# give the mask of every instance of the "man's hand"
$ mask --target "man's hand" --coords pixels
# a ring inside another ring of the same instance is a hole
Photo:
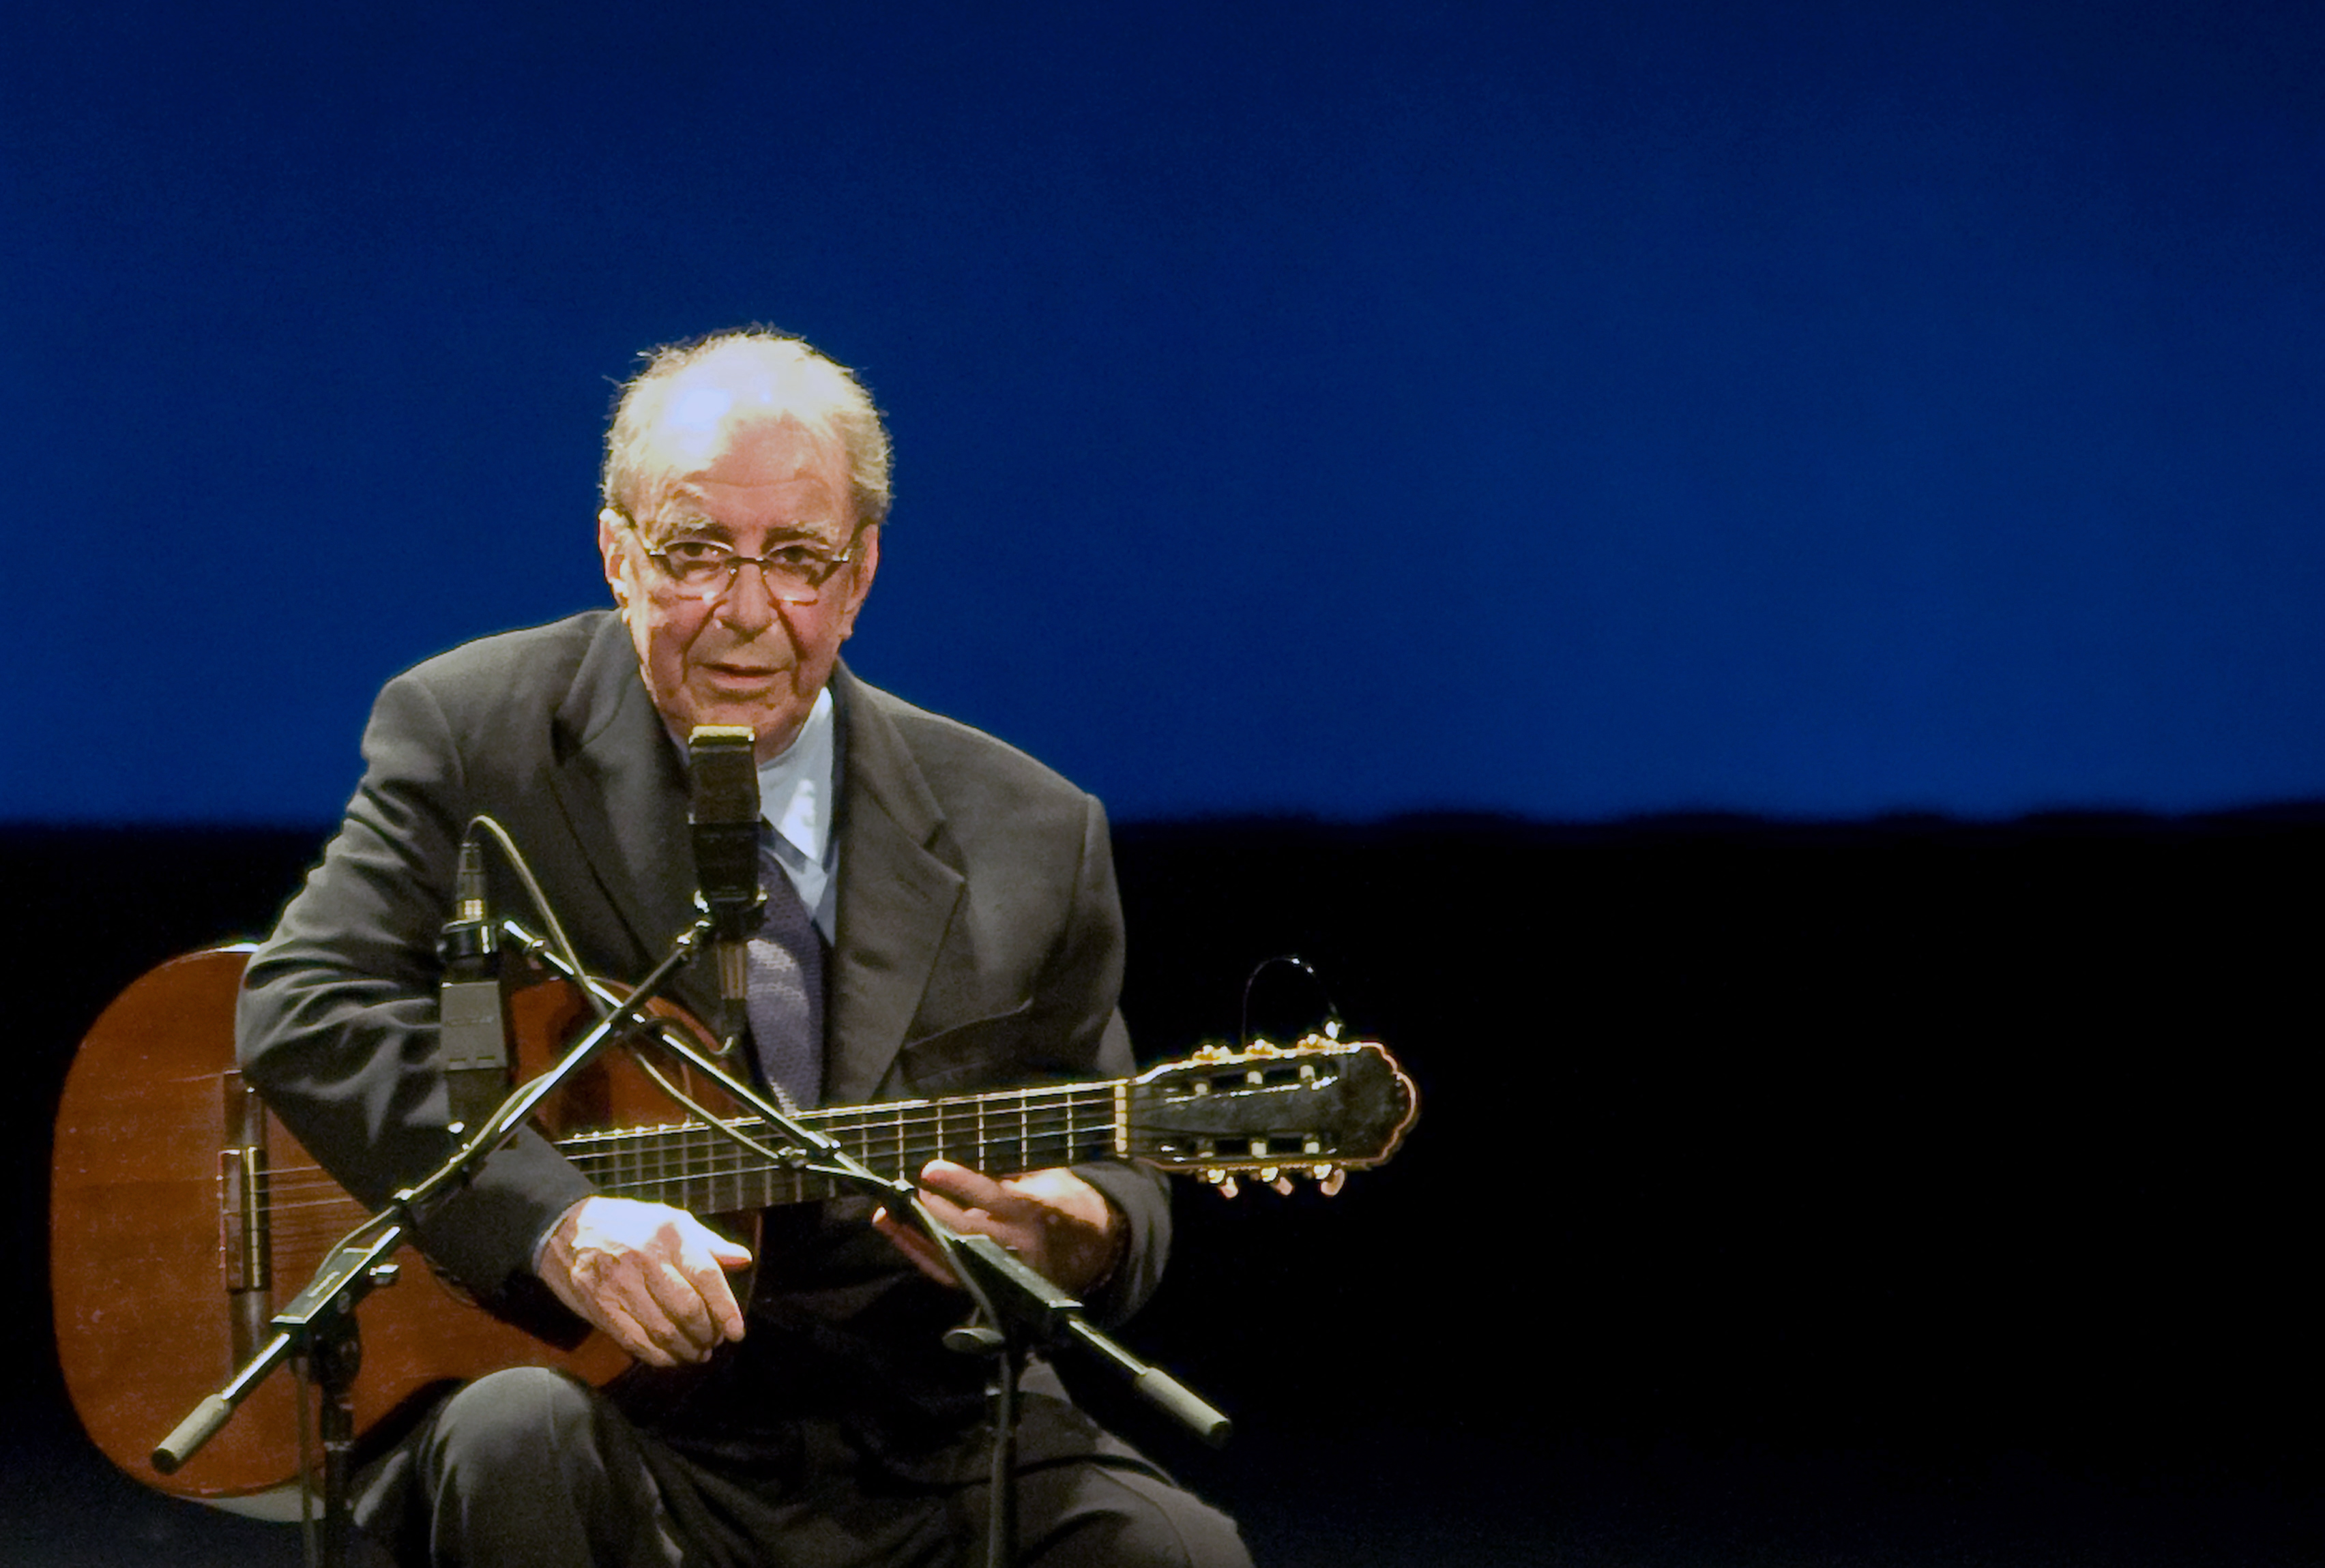
[[[1045,1169],[996,1181],[961,1165],[937,1159],[921,1172],[922,1199],[938,1220],[957,1231],[991,1235],[1028,1265],[1070,1294],[1080,1296],[1108,1272],[1124,1241],[1123,1221],[1100,1193],[1066,1168]],[[919,1268],[941,1283],[955,1284],[953,1275],[927,1237],[881,1210],[873,1222]]]
[[[703,1360],[722,1340],[740,1340],[745,1331],[743,1315],[724,1274],[750,1265],[750,1250],[716,1234],[682,1209],[597,1194],[569,1209],[543,1247],[537,1268],[545,1282],[570,1308],[610,1336],[633,1357],[661,1368]]]

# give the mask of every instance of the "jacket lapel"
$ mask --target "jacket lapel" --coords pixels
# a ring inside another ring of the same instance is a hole
[[[618,618],[609,614],[588,651],[556,717],[562,740],[560,765],[551,770],[551,788],[575,835],[587,869],[625,929],[638,955],[639,973],[615,977],[631,981],[664,955],[672,938],[692,922],[694,877],[684,770],[669,733],[639,678],[635,650]],[[716,1000],[715,982],[696,964],[678,977],[681,1000],[698,1011]]]
[[[830,682],[842,722],[838,934],[828,986],[827,1102],[868,1100],[894,1063],[919,1010],[964,884],[964,877],[937,853],[944,816],[909,749],[873,690],[839,666]],[[635,651],[617,617],[607,615],[558,712],[561,753],[550,784],[588,870],[635,950],[638,971],[663,956],[672,937],[694,920],[694,874],[684,766],[638,676]],[[680,1000],[706,1019],[717,1016],[715,976],[699,963],[679,977]]]
[[[869,1100],[895,1059],[921,1003],[963,887],[964,876],[934,851],[945,819],[914,759],[875,693],[842,667],[836,667],[831,686],[840,707],[843,756],[835,968],[829,987],[830,1014],[826,1098],[834,1103]]]

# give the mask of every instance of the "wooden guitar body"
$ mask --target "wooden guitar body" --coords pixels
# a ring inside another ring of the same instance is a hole
[[[248,948],[218,948],[176,958],[138,980],[97,1019],[69,1074],[58,1116],[52,1169],[51,1266],[59,1354],[71,1400],[97,1445],[123,1471],[160,1490],[272,1517],[295,1517],[300,1420],[295,1381],[276,1376],[253,1391],[221,1432],[172,1475],[152,1468],[153,1447],[272,1338],[272,1318],[365,1213],[245,1086],[236,1063],[233,1019]],[[806,1119],[884,1175],[911,1174],[940,1154],[997,1174],[1101,1158],[1129,1158],[1227,1184],[1236,1171],[1274,1181],[1305,1173],[1336,1185],[1342,1171],[1385,1162],[1418,1115],[1413,1084],[1377,1045],[1311,1037],[1292,1047],[1209,1047],[1126,1081],[1041,1085],[940,1100],[819,1109]],[[827,1195],[820,1179],[767,1163],[680,1111],[620,1052],[609,1052],[546,1104],[534,1121],[602,1191],[665,1200],[701,1215],[751,1216],[764,1207]],[[408,1247],[396,1280],[360,1307],[362,1369],[354,1388],[356,1431],[368,1434],[437,1387],[518,1365],[552,1366],[600,1384],[630,1363],[603,1335],[559,1347],[492,1317],[449,1287]],[[558,982],[515,992],[510,1005],[517,1075],[535,1076],[583,1014],[579,992]],[[764,1130],[698,1074],[658,1063],[681,1090],[718,1118],[764,1137]],[[707,1035],[674,1009],[656,1010],[709,1046]]]
[[[227,1427],[175,1475],[163,1479],[149,1464],[153,1445],[269,1338],[275,1306],[295,1293],[363,1212],[245,1086],[236,1064],[233,1019],[247,950],[227,948],[181,956],[140,978],[103,1013],[87,1038],[68,1078],[58,1120],[52,1173],[51,1267],[59,1353],[70,1397],[93,1440],[123,1470],[178,1494],[214,1500],[268,1492],[293,1480],[298,1443],[297,1383],[277,1376],[251,1395]],[[375,1292],[361,1309],[365,1372],[356,1386],[357,1430],[368,1431],[431,1388],[516,1365],[556,1366],[600,1383],[629,1365],[626,1357],[599,1334],[563,1350],[490,1316],[454,1291],[407,1247],[395,1286]],[[554,1126],[616,1126],[667,1120],[667,1102],[618,1056],[609,1056],[551,1110]],[[520,1035],[520,1068],[526,1076],[543,1065],[522,1042],[557,1038],[555,1015],[578,1013],[578,999],[542,989],[520,993],[514,1005],[538,1016]],[[255,1180],[273,1212],[261,1247],[239,1222],[242,1194]]]

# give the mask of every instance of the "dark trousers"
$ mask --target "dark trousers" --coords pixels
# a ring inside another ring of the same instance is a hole
[[[468,1385],[447,1398],[407,1441],[362,1479],[357,1521],[402,1563],[442,1568],[975,1568],[982,1560],[987,1513],[988,1437],[981,1431],[901,1463],[866,1450],[839,1422],[802,1418],[792,1458],[780,1476],[753,1475],[694,1456],[633,1423],[603,1395],[556,1372],[514,1368]],[[1027,1568],[1250,1568],[1235,1526],[1065,1400],[1052,1379],[1035,1375],[1024,1397],[1018,1493],[1020,1563]]]

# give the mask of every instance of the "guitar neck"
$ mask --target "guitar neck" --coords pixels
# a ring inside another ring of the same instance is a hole
[[[804,1113],[800,1120],[881,1176],[912,1178],[931,1159],[943,1158],[992,1174],[1009,1174],[1128,1154],[1127,1080],[1003,1091],[944,1100],[827,1108]],[[772,1163],[718,1130],[696,1124],[594,1132],[560,1139],[557,1146],[602,1192],[662,1202],[699,1213],[734,1213],[831,1197],[841,1189],[832,1178]],[[725,1125],[770,1148],[780,1148],[762,1118],[728,1120]]]

